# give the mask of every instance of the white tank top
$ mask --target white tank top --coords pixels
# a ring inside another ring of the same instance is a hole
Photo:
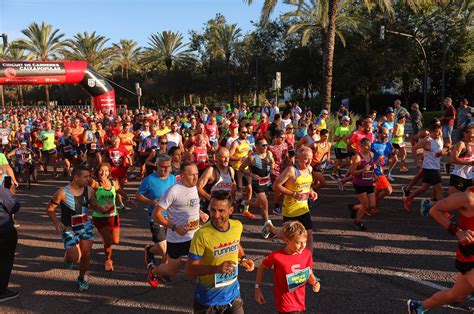
[[[173,147],[177,147],[179,144],[179,143],[181,136],[179,133],[173,134],[171,132],[166,134],[168,142],[167,147],[168,150]]]
[[[216,181],[212,186],[210,191],[211,193],[215,191],[222,191],[231,192],[233,183],[233,179],[231,175],[231,171],[229,166],[228,172],[225,174],[220,172],[218,168],[216,166],[213,171],[217,171],[218,176]]]
[[[308,134],[306,135],[308,139],[308,141],[307,146],[309,146],[316,142],[320,140],[320,136],[317,134],[312,135],[316,138],[314,138]]]
[[[470,180],[474,179],[474,167],[471,165],[464,165],[454,164],[454,168],[451,173],[451,174]],[[474,144],[470,143],[466,145],[467,150],[464,155],[465,156],[459,157],[464,161],[471,161],[471,163],[474,159],[474,154],[473,156],[474,148]]]
[[[429,169],[440,170],[440,164],[441,156],[437,157],[436,155],[442,151],[443,145],[443,140],[440,138],[436,140],[430,137],[429,138],[430,146],[430,150],[424,150],[423,169]]]

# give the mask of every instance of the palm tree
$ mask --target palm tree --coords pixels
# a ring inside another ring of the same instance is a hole
[[[152,34],[149,39],[149,44],[151,47],[145,49],[144,63],[153,65],[155,68],[163,65],[167,68],[168,84],[168,95],[170,103],[170,106],[172,101],[171,92],[171,70],[173,66],[186,64],[194,59],[190,49],[188,48],[188,44],[183,43],[183,37],[180,32],[164,31],[161,33]]]
[[[28,38],[19,40],[16,42],[15,47],[27,50],[31,59],[46,61],[50,59],[54,59],[59,56],[64,46],[63,38],[64,34],[60,33],[60,29],[53,29],[52,25],[42,22],[42,24],[33,23],[21,32]],[[47,84],[45,87],[47,105],[49,103],[49,88]]]
[[[303,46],[307,45],[312,36],[317,32],[321,32],[321,45],[323,53],[323,73],[325,73],[326,57],[325,50],[326,52],[327,38],[328,18],[329,0],[310,0],[310,2],[301,4],[293,4],[297,7],[295,11],[291,11],[281,16],[282,20],[292,22],[287,32],[288,35],[302,31],[301,43]],[[353,4],[348,0],[342,0],[337,12],[336,21],[336,34],[344,47],[346,46],[346,41],[343,33],[356,32],[362,33],[365,28],[363,25],[364,20],[361,15],[356,14],[352,8]],[[323,76],[323,80],[322,91],[325,87],[325,76]]]
[[[336,24],[336,18],[339,11],[341,0],[323,0],[328,2],[327,3],[326,50],[322,53],[325,55],[324,70],[324,79],[325,85],[324,90],[324,103],[327,110],[331,110],[332,87],[333,65],[335,42],[335,36],[337,31]],[[362,6],[368,9],[369,11],[375,7],[379,8],[383,12],[392,17],[394,13],[393,6],[399,0],[364,0],[362,1],[353,3],[354,7]],[[265,0],[261,12],[261,24],[264,25],[268,22],[270,15],[274,10],[279,0]],[[402,1],[416,11],[421,5],[432,2],[431,0],[404,0]],[[306,0],[283,0],[284,3],[291,4],[296,4],[301,8]],[[253,3],[253,0],[245,0],[249,5]]]
[[[237,47],[240,42],[241,34],[241,29],[237,28],[237,24],[223,24],[213,29],[212,37],[213,37],[212,43],[213,43],[216,52],[224,57],[226,65],[229,90],[230,104],[233,105],[233,86],[231,78],[231,60],[235,53]]]
[[[121,68],[121,77],[123,78],[125,73],[125,78],[128,79],[130,70],[137,66],[138,62],[141,52],[141,47],[137,47],[137,43],[133,40],[129,40],[121,39],[119,43],[114,43],[113,48],[116,54],[114,62],[117,65]]]
[[[8,59],[17,61],[21,61],[28,60],[28,56],[26,55],[25,54],[25,50],[17,47],[17,46],[16,42],[12,42],[10,47],[9,48],[6,52],[5,57]],[[23,104],[23,87],[21,84],[17,86],[20,103],[22,106]]]
[[[71,39],[65,40],[65,45],[68,49],[62,51],[66,59],[73,60],[80,60],[88,62],[94,69],[106,75],[107,70],[106,66],[114,52],[114,50],[105,46],[109,39],[101,35],[96,35],[95,31],[90,34],[88,32],[78,33]]]

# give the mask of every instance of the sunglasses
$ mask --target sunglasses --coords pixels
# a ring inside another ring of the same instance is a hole
[[[246,131],[243,131],[239,133],[243,134],[248,134],[248,132]]]
[[[315,131],[318,129],[316,128],[312,128],[309,130]]]
[[[160,142],[161,145],[165,145],[169,143],[168,142]]]
[[[263,148],[267,148],[268,146],[268,144],[260,144],[259,146]]]
[[[287,130],[293,130],[294,128],[292,126],[291,128],[287,128]]]

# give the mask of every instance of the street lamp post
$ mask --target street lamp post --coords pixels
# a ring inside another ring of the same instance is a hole
[[[1,38],[2,36],[3,44],[3,49],[2,53],[3,55],[6,51],[8,44],[8,40],[7,35],[6,33],[2,33],[0,36]],[[0,93],[1,103],[2,109],[3,109],[5,105],[4,90],[3,85],[0,85]]]
[[[414,39],[417,42],[421,49],[423,54],[424,60],[424,72],[423,93],[423,105],[425,111],[427,108],[427,94],[428,72],[428,65],[426,52],[421,42],[416,36],[410,34],[389,30],[384,28],[386,27],[382,26],[380,28],[380,39],[384,40],[385,36],[384,37],[385,33],[386,32]]]

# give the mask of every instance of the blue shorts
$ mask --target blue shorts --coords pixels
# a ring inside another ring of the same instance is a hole
[[[443,124],[442,129],[443,138],[451,138],[452,133],[453,129],[453,126],[449,125],[444,125]]]
[[[72,231],[70,227],[62,233],[62,239],[64,244],[64,248],[67,249],[71,248],[79,244],[80,240],[86,240],[93,241],[94,237],[94,227],[90,221],[87,221],[84,225],[84,226],[78,229],[73,229]]]

